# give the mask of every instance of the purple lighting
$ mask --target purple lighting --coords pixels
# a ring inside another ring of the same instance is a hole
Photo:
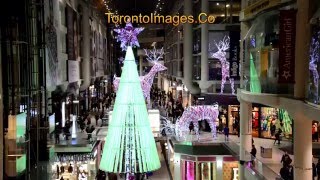
[[[204,120],[205,119],[208,123],[211,129],[211,133],[214,138],[217,137],[216,132],[216,121],[219,115],[219,107],[217,103],[216,105],[192,106],[188,107],[177,121],[175,131],[176,129],[176,135],[180,138],[185,138],[185,132],[189,132],[189,126],[192,122],[194,126],[194,130],[197,136],[197,137],[199,141],[199,126],[198,121]]]
[[[127,46],[138,47],[140,46],[137,37],[137,35],[143,31],[145,29],[142,27],[138,28],[134,28],[130,22],[128,22],[125,27],[126,28],[114,29],[114,31],[118,33],[118,36],[116,37],[118,42],[120,41],[121,42],[120,46],[124,52],[125,51],[126,51]]]
[[[319,39],[316,39],[320,37],[320,31],[316,34],[317,36],[318,37],[313,37],[312,40],[310,50],[310,54],[309,69],[311,73],[313,82],[312,83],[314,86],[313,90],[311,90],[311,91],[315,97],[316,104],[318,101],[318,92],[319,76],[318,69],[317,65],[319,61],[319,57],[320,49]]]
[[[222,76],[221,83],[221,92],[219,93],[223,93],[224,91],[224,86],[226,82],[227,78],[229,79],[232,91],[232,94],[235,94],[234,83],[234,79],[232,78],[230,78],[230,73],[229,68],[230,70],[230,64],[226,57],[226,52],[230,47],[230,37],[226,36],[225,36],[222,41],[220,41],[217,45],[216,41],[215,44],[218,50],[217,52],[212,53],[212,57],[217,59],[220,61],[221,65]]]

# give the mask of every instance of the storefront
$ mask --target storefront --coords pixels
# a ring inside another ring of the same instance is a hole
[[[180,175],[182,180],[205,180],[224,179],[228,179],[235,180],[239,179],[238,165],[238,161],[234,157],[230,156],[197,156],[181,155],[180,166],[181,173]]]
[[[64,179],[85,180],[90,179],[94,179],[96,175],[97,170],[96,159],[96,154],[98,153],[84,153],[86,154],[80,153],[82,154],[58,154],[54,157],[54,161],[51,163],[52,179],[61,179],[62,176]]]
[[[252,111],[252,137],[269,138],[274,138],[275,133],[280,129],[282,130],[282,135],[288,138],[292,138],[292,120],[287,111],[281,109],[270,107],[262,106],[258,104],[253,104]],[[223,127],[228,126],[231,134],[237,134],[239,130],[240,126],[240,105],[223,105],[219,107],[219,128],[221,132]]]

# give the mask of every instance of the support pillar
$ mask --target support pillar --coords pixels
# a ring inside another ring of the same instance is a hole
[[[295,98],[304,99],[307,91],[306,87],[308,87],[309,71],[309,60],[308,62],[309,56],[309,46],[311,38],[311,26],[309,22],[310,18],[312,18],[308,16],[312,15],[310,7],[310,0],[297,0],[297,8],[296,23],[296,27],[295,60],[295,75],[294,94]]]
[[[183,79],[184,83],[191,94],[199,94],[200,92],[200,88],[195,86],[194,87],[192,74],[193,70],[193,31],[192,24],[188,23],[184,23],[183,26],[183,33],[184,37],[183,41],[184,45],[183,48],[184,59],[183,63],[184,67],[184,72],[183,70],[184,77]],[[184,0],[184,15],[188,16],[193,14],[192,10],[193,8],[193,1],[191,0]]]
[[[209,79],[208,62],[208,23],[205,23],[201,24],[201,80],[199,86],[200,84],[201,93],[207,93],[208,87],[209,89],[209,84],[207,83]],[[209,1],[207,0],[202,0],[200,1],[201,5],[201,12],[204,13],[209,14]],[[202,17],[204,22],[205,18],[205,17]]]
[[[312,179],[312,149],[311,120],[307,119],[307,118],[302,111],[296,113],[294,117],[294,171],[294,179]]]
[[[177,68],[178,70],[177,75],[178,77],[182,77],[181,64],[182,62],[183,64],[182,60],[180,51],[181,51],[180,43],[181,33],[179,29],[178,32],[178,36],[177,51],[177,60],[178,68]]]
[[[251,160],[251,156],[249,152],[251,151],[252,145],[252,103],[240,100],[240,161],[239,172],[240,178],[241,180],[245,179],[244,175],[245,165],[244,163],[249,161]]]
[[[143,74],[142,75],[143,71],[143,56],[139,56],[139,75],[142,76]]]

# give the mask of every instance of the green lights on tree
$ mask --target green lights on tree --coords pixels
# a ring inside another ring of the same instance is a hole
[[[250,92],[257,93],[261,93],[261,86],[258,74],[257,73],[253,59],[253,57],[251,53],[250,54]]]
[[[119,86],[112,116],[112,121],[110,122],[101,160],[100,169],[108,172],[119,173],[140,173],[153,171],[160,168],[160,162],[154,138],[150,126],[147,109],[138,74],[137,67],[131,46],[128,46],[125,59]]]

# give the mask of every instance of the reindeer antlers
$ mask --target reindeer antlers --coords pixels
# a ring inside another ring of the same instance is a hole
[[[216,41],[215,44],[218,49],[218,51],[226,51],[228,48],[229,50],[230,38],[229,36],[225,36],[222,41],[220,41],[217,45]]]
[[[153,50],[149,50],[149,51],[146,49],[144,49],[145,53],[147,57],[147,60],[151,62],[156,62],[163,58],[164,54],[165,54],[163,48],[163,47],[159,50],[154,47]]]

